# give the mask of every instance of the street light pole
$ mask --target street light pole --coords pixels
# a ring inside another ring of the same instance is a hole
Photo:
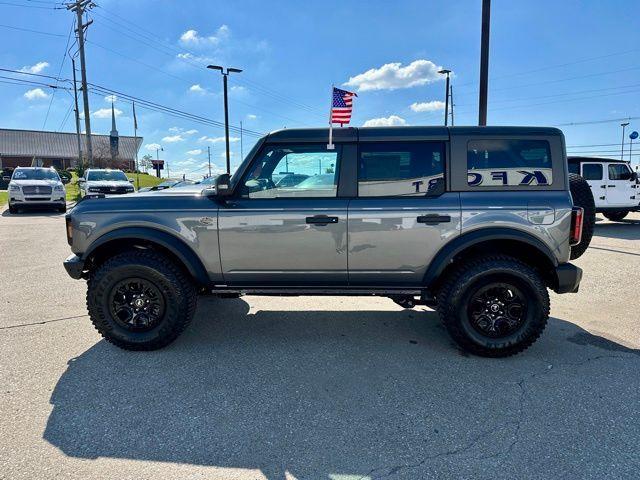
[[[448,125],[449,105],[449,98],[450,80],[450,76],[451,70],[443,69],[437,72],[446,75],[445,98],[445,104],[444,125],[446,126]]]
[[[478,124],[485,127],[487,123],[487,108],[488,86],[489,52],[490,26],[490,0],[482,0],[482,18],[481,41],[480,83],[479,94],[479,117]]]
[[[159,151],[164,151],[162,146],[158,147],[160,148],[156,148],[156,156],[157,164],[156,169],[157,175],[159,178],[161,177],[160,173],[159,156]]]
[[[225,127],[226,160],[226,169],[228,174],[230,174],[230,141],[229,130],[228,107],[228,75],[231,73],[239,73],[243,70],[235,68],[226,68],[216,65],[208,65],[207,68],[220,71],[223,77],[224,105]]]
[[[622,128],[622,133],[621,152],[621,160],[623,160],[624,154],[625,131],[627,125],[628,126],[630,124],[629,122],[625,122],[620,124]]]

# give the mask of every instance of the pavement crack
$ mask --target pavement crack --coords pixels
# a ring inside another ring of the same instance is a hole
[[[16,328],[32,326],[45,325],[45,324],[69,320],[86,317],[89,315],[84,314],[82,315],[78,315],[60,318],[54,319],[45,320],[38,322],[26,323],[14,325],[4,326],[0,327],[0,330],[6,330]]]

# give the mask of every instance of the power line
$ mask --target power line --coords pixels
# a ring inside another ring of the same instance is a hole
[[[62,72],[70,42],[71,36],[74,30],[75,22],[72,22],[67,39],[60,66],[57,77],[59,78]],[[53,101],[54,101],[56,90],[53,90],[49,104],[47,110],[43,124],[42,129],[44,130],[47,122]],[[56,87],[58,82],[56,79]]]
[[[64,7],[59,7],[53,6],[56,4],[51,4],[51,6],[32,5],[26,4],[22,4],[11,2],[0,1],[0,5],[13,6],[27,8],[44,9],[49,10],[53,9],[54,10],[61,9]]]
[[[14,30],[19,31],[23,31],[25,32],[38,34],[64,38],[65,34],[58,34],[42,31],[30,29],[2,24],[0,24],[0,28],[5,28]]]
[[[576,126],[592,124],[597,124],[617,122],[640,119],[640,117],[623,117],[621,118],[608,119],[596,120],[585,121],[579,122],[572,122],[559,124],[553,125],[557,127],[564,126]]]

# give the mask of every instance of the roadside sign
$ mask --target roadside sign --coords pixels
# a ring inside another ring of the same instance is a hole
[[[634,131],[629,134],[629,138],[632,140],[634,140],[638,138],[639,134],[637,131]]]

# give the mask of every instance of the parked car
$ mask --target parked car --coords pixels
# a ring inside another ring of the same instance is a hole
[[[61,212],[66,212],[66,193],[64,185],[56,170],[52,168],[34,167],[17,167],[13,172],[11,177],[4,177],[4,180],[9,181],[8,186],[8,204],[10,213],[18,213],[19,210],[31,207],[36,207],[40,208],[47,207],[54,208]]]
[[[608,220],[619,221],[623,219],[631,212],[640,210],[640,184],[638,180],[638,174],[631,169],[629,162],[606,158],[570,156],[568,160],[569,172],[581,175],[587,182],[592,190],[595,203],[595,212],[603,214]]]
[[[481,356],[498,357],[516,354],[533,344],[546,327],[550,305],[548,288],[558,293],[577,292],[583,271],[569,262],[587,249],[582,234],[584,211],[576,202],[589,197],[589,188],[581,177],[569,180],[563,133],[559,129],[524,127],[389,127],[340,129],[334,132],[335,149],[327,149],[328,129],[288,129],[272,133],[260,139],[232,177],[224,173],[202,194],[182,194],[173,189],[130,197],[99,198],[82,202],[66,217],[68,241],[73,253],[63,264],[71,277],[88,279],[87,303],[90,319],[104,338],[123,349],[154,350],[171,343],[187,326],[194,315],[198,293],[211,293],[223,298],[236,295],[382,295],[407,308],[422,304],[436,308],[452,338],[465,350]],[[272,175],[288,168],[310,176],[292,188],[279,189]]]
[[[129,179],[122,170],[110,169],[87,169],[82,177],[78,181],[81,196],[83,197],[89,194],[95,194],[116,195],[130,193],[134,192],[133,179]]]
[[[291,173],[283,173],[285,174],[273,175],[273,180],[275,185],[281,188],[288,187],[292,187],[297,185],[309,177],[308,175]]]
[[[182,186],[189,185],[196,183],[195,181],[186,179],[184,180],[170,179],[151,187],[138,188],[138,193],[150,191],[155,191]]]

